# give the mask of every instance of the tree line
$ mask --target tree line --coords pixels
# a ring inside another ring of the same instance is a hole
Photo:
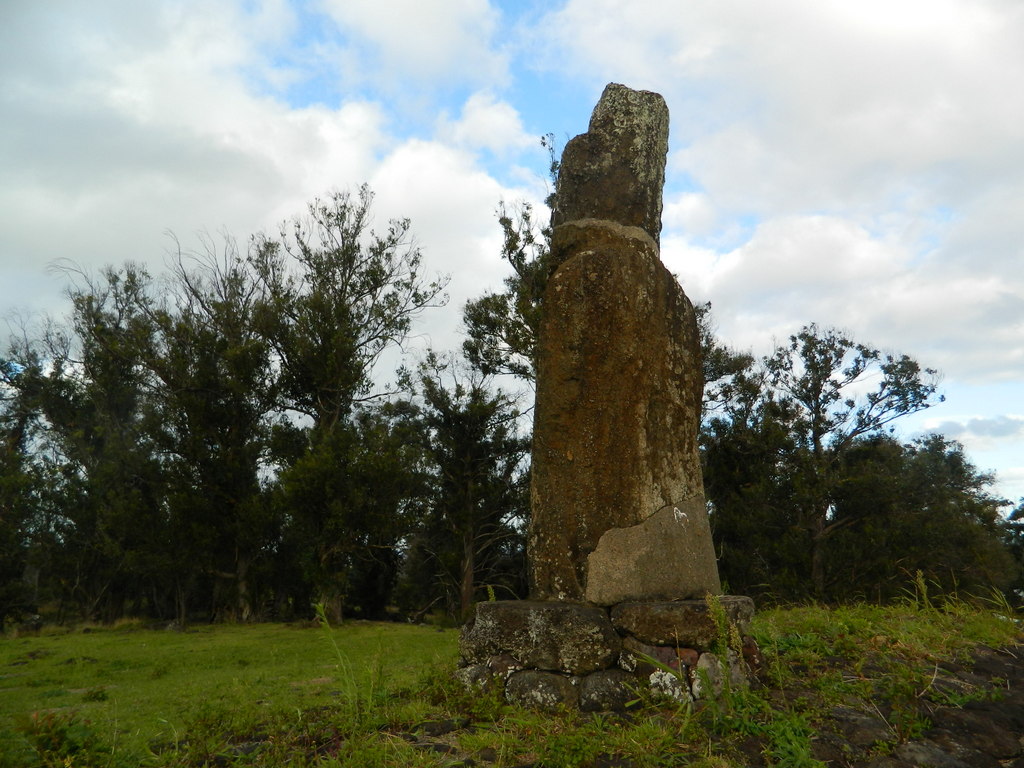
[[[69,265],[69,321],[20,331],[0,360],[0,623],[43,611],[58,620],[112,621],[127,615],[179,621],[302,618],[319,602],[332,617],[382,617],[390,611],[415,619],[434,609],[461,620],[479,598],[525,597],[525,531],[528,524],[529,404],[503,381],[532,381],[534,343],[547,275],[547,234],[527,205],[499,209],[503,258],[511,269],[502,289],[477,298],[462,308],[467,340],[458,352],[431,352],[381,385],[388,356],[408,341],[420,316],[445,302],[446,277],[427,278],[408,220],[390,220],[382,233],[371,228],[372,193],[367,187],[319,200],[273,235],[255,235],[243,250],[232,240],[204,240],[198,253],[177,250],[162,276],[129,263],[90,274]],[[903,444],[890,429],[892,421],[928,406],[937,397],[936,375],[906,356],[885,354],[834,330],[808,325],[762,360],[728,348],[715,339],[708,305],[701,308],[706,386],[702,438],[705,484],[722,576],[730,591],[770,599],[893,599],[920,574],[942,590],[1017,589],[1024,542],[1015,517],[1000,514],[1009,503],[990,494],[991,478],[975,469],[959,445],[936,435]]]

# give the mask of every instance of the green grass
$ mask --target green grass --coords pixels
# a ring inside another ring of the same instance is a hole
[[[249,731],[262,722],[293,722],[302,728],[304,714],[330,708],[352,714],[375,704],[364,699],[375,691],[382,695],[410,679],[410,672],[450,661],[456,652],[456,632],[423,627],[358,622],[328,632],[318,627],[283,625],[223,625],[194,628],[185,632],[90,628],[69,633],[0,640],[0,733],[25,726],[34,713],[73,713],[76,720],[87,722],[103,743],[126,753],[145,755],[152,746],[165,750],[188,738],[194,741],[197,731]]]
[[[885,713],[891,737],[876,746],[878,755],[927,728],[919,704],[925,700],[953,706],[998,695],[998,680],[983,689],[940,690],[934,683],[939,662],[967,658],[976,645],[1007,646],[1018,641],[1017,623],[1004,607],[909,597],[905,604],[889,607],[854,605],[831,609],[809,606],[763,611],[752,628],[764,654],[763,689],[730,691],[722,699],[696,708],[660,703],[642,695],[643,709],[628,716],[567,713],[551,716],[508,707],[497,694],[467,693],[452,681],[458,633],[405,625],[355,622],[336,628],[271,625],[199,627],[184,633],[124,627],[0,640],[0,768],[121,766],[446,766],[463,757],[486,754],[497,768],[531,762],[552,766],[589,766],[602,754],[630,758],[638,768],[685,765],[701,768],[732,768],[745,764],[742,743],[779,768],[821,768],[810,752],[813,736],[834,706]],[[423,721],[467,717],[473,725],[434,739],[452,746],[454,757],[413,747],[409,735]]]

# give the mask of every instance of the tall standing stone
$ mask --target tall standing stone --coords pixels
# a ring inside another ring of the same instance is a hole
[[[557,184],[552,239],[553,272],[546,290],[538,346],[529,546],[532,599],[588,602],[610,605],[628,600],[674,600],[721,592],[703,495],[697,441],[703,383],[696,318],[692,305],[659,257],[659,241],[668,132],[668,109],[661,95],[610,84],[592,114],[588,132],[569,141],[564,151]]]

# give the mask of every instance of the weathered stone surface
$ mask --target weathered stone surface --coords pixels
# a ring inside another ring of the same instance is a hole
[[[531,595],[534,599],[585,600],[588,557],[608,530],[638,525],[661,508],[703,497],[697,438],[703,382],[696,318],[692,305],[658,257],[656,246],[644,231],[607,222],[583,221],[562,225],[555,237],[572,241],[573,256],[561,264],[547,285],[538,344],[538,370],[531,485],[532,518],[529,539]],[[713,547],[703,505],[696,502],[691,515],[694,529],[708,534],[679,554],[665,549],[661,556],[667,561],[678,561],[699,552],[700,563],[714,562]]]
[[[741,690],[749,688],[750,684],[750,679],[747,667],[741,655],[730,649],[727,658],[727,670],[729,683],[732,690]]]
[[[620,84],[608,84],[592,114],[587,132],[569,141],[564,149],[556,190],[556,202],[552,217],[553,226],[584,218],[603,219],[642,228],[657,242],[661,230],[662,196],[668,147],[669,113],[664,99],[657,93],[634,90]]]
[[[967,748],[984,750],[999,759],[1009,759],[1022,753],[1022,744],[1005,722],[1001,722],[986,712],[978,712],[952,707],[943,707],[935,710],[930,718],[934,727],[925,734],[930,739],[944,748],[952,749],[951,744]]]
[[[520,706],[551,712],[563,707],[572,708],[579,705],[579,692],[569,679],[556,673],[531,670],[524,670],[513,674],[507,681],[505,693],[508,702]]]
[[[672,602],[629,602],[616,605],[611,611],[611,621],[617,631],[633,636],[642,642],[652,645],[666,645],[706,650],[711,647],[717,636],[717,630],[705,600],[683,600]],[[754,613],[753,601],[746,596],[723,595],[718,598],[729,621],[736,625],[741,635],[747,632]]]
[[[489,658],[487,662],[487,666],[489,670],[493,675],[502,679],[506,679],[513,673],[522,669],[523,665],[514,657],[510,654],[505,653]]]
[[[721,588],[714,550],[710,545],[711,533],[702,494],[681,502],[677,505],[665,507],[637,525],[626,528],[612,528],[602,535],[595,549],[587,558],[586,600],[596,604],[610,606],[626,601],[643,600],[674,600],[721,593]]]
[[[620,712],[625,710],[628,703],[636,698],[635,690],[637,682],[635,677],[622,670],[611,669],[596,672],[584,677],[579,687],[580,707],[582,711],[611,711]]]
[[[611,666],[620,652],[621,642],[603,609],[582,604],[529,601],[495,601],[478,604],[472,621],[463,630],[460,647],[463,658],[471,664],[484,664],[494,657],[508,653],[525,667],[561,671],[571,674],[585,674]]]
[[[984,768],[978,763],[972,763],[961,760],[949,754],[933,743],[927,740],[923,740],[919,742],[912,742],[899,745],[894,751],[893,755],[908,764],[922,768]]]
[[[699,658],[699,653],[697,650],[689,648],[676,648],[676,653],[679,664],[690,667],[695,666]]]
[[[680,662],[674,648],[644,644],[634,638],[626,636],[623,640],[623,648],[619,661],[619,666],[623,669],[645,677],[655,670],[660,665],[678,669]]]
[[[466,689],[487,690],[495,683],[495,675],[486,664],[471,664],[458,668],[455,672],[455,677]]]
[[[876,744],[892,740],[894,736],[892,729],[886,721],[877,714],[864,712],[848,707],[836,707],[830,713],[830,718],[833,722],[837,731],[843,738],[843,742],[857,748],[868,749]]]
[[[719,697],[723,693],[727,673],[721,660],[714,653],[703,653],[698,660],[697,665],[693,668],[691,686],[692,694],[695,699],[705,699],[711,697]]]
[[[684,675],[663,670],[657,669],[649,674],[650,689],[655,694],[682,703],[692,701],[694,697],[688,685]]]
[[[697,441],[703,383],[700,346],[693,306],[660,260],[658,244],[669,116],[661,96],[610,84],[594,111],[588,132],[570,141],[562,157],[552,222],[552,273],[545,291],[537,349],[537,381],[532,468],[529,549],[531,597],[544,600],[593,601],[608,605],[620,599],[684,598],[702,591],[720,592],[710,532],[705,512]],[[614,535],[605,547],[613,556],[595,558],[596,591],[589,591],[588,557],[611,529],[632,529],[665,507],[687,506],[689,536],[667,535],[661,544],[658,563],[678,563],[684,576],[663,567],[647,575],[661,528]],[[640,575],[627,585],[611,575],[634,570],[628,562],[616,567],[614,540],[647,535]]]

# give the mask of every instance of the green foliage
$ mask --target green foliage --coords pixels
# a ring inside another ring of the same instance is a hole
[[[305,616],[320,602],[332,621],[406,611],[416,620],[436,609],[452,621],[465,619],[475,599],[523,595],[529,437],[519,431],[521,405],[496,383],[499,373],[533,379],[535,346],[551,264],[549,232],[529,205],[499,207],[503,257],[511,271],[502,289],[465,305],[465,362],[432,355],[393,384],[378,384],[386,352],[401,347],[424,310],[444,303],[445,278],[428,279],[407,219],[390,220],[381,232],[371,229],[373,193],[366,187],[314,201],[275,235],[256,235],[243,252],[234,240],[202,238],[196,253],[178,247],[162,277],[129,263],[90,274],[69,266],[69,322],[22,330],[0,360],[0,629],[37,630],[36,613],[50,619],[113,622],[126,615],[177,623]],[[770,600],[899,600],[919,571],[932,594],[985,593],[1024,586],[1024,511],[1002,518],[1005,501],[990,494],[991,477],[974,468],[959,445],[935,435],[904,445],[891,436],[892,421],[932,404],[937,375],[904,355],[886,355],[835,330],[808,325],[761,361],[719,343],[707,303],[697,307],[706,383],[702,440],[705,485],[722,575],[732,591]]]
[[[493,595],[496,586],[511,594],[522,594],[527,475],[523,466],[530,442],[520,434],[518,424],[520,415],[515,398],[500,389],[492,389],[489,375],[431,353],[419,369],[417,387],[422,399],[415,409],[428,464],[430,493],[426,509],[417,522],[410,538],[408,574],[419,584],[406,584],[406,600],[428,602],[423,585],[442,584],[452,613],[462,619],[467,618],[480,590]]]
[[[797,714],[787,713],[782,716],[774,718],[766,729],[767,743],[764,753],[770,765],[779,768],[825,768],[825,763],[813,758],[811,752],[811,738],[815,733],[807,717]]]
[[[444,304],[447,277],[428,282],[421,277],[422,257],[412,238],[409,219],[390,220],[384,234],[369,230],[373,193],[363,184],[355,197],[347,192],[333,193],[327,201],[316,200],[308,206],[307,216],[283,225],[276,240],[264,235],[255,236],[249,261],[261,290],[260,334],[273,346],[280,368],[281,400],[286,407],[311,417],[315,430],[328,431],[347,417],[354,404],[372,393],[371,369],[387,348],[404,343],[414,318],[427,308]]]
[[[287,551],[294,552],[306,581],[312,586],[315,601],[327,605],[332,622],[340,620],[344,609],[369,618],[382,615],[397,577],[399,540],[409,531],[414,507],[410,502],[423,495],[424,482],[421,453],[411,426],[385,412],[360,410],[354,421],[338,424],[328,432],[315,434],[318,439],[281,474],[275,502],[291,521],[283,533]]]
[[[56,711],[32,712],[18,722],[13,733],[0,731],[0,765],[4,768],[64,768],[68,766],[126,768],[139,764],[139,756],[105,743],[92,723],[82,718],[75,712]]]
[[[383,234],[370,231],[372,194],[364,185],[355,196],[342,192],[308,206],[308,217],[283,226],[279,238],[256,236],[244,254],[229,236],[221,244],[203,237],[198,253],[177,248],[168,275],[158,280],[130,263],[91,275],[69,265],[71,317],[68,327],[51,324],[39,332],[25,330],[0,363],[0,622],[33,612],[42,597],[60,618],[113,621],[126,613],[172,619],[250,620],[269,611],[305,614],[314,598],[370,615],[384,611],[396,577],[408,510],[422,494],[420,461],[391,418],[373,406],[372,369],[386,351],[402,344],[422,310],[443,303],[444,278],[426,281],[407,219],[390,221]],[[24,574],[41,576],[40,587],[22,582]]]
[[[568,719],[563,723],[558,723],[564,727],[554,729],[543,742],[538,754],[541,764],[564,766],[568,768],[579,768],[592,764],[593,760],[601,753],[605,735],[605,720],[599,716],[578,722]]]
[[[498,220],[504,234],[501,257],[512,269],[512,274],[504,279],[505,291],[498,293],[492,292],[468,302],[463,309],[463,320],[468,337],[463,346],[464,354],[473,367],[487,374],[508,374],[532,381],[535,376],[535,350],[539,328],[543,295],[550,273],[549,230],[535,221],[535,214],[531,204],[523,203],[510,209],[503,203],[498,208]]]
[[[892,421],[929,406],[936,391],[936,374],[905,356],[885,355],[834,330],[809,325],[760,362],[719,349],[724,374],[711,389],[717,406],[708,412],[702,439],[706,491],[712,506],[712,523],[723,577],[735,591],[781,599],[895,599],[919,569],[944,592],[1006,586],[1015,569],[1004,544],[1006,528],[999,513],[1005,502],[986,492],[992,478],[977,471],[964,455],[962,447],[935,435],[904,445],[885,431]]]

